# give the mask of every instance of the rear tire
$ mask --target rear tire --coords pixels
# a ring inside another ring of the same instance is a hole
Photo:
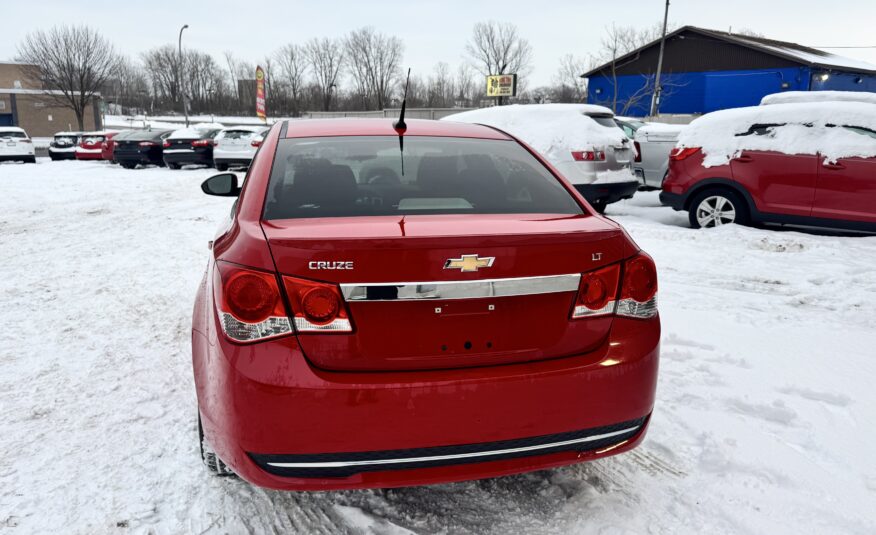
[[[31,163],[35,164],[36,162],[36,158],[34,157],[29,157],[24,160],[24,163]]]
[[[126,169],[133,169],[136,167],[136,163],[126,162],[122,162],[120,163],[121,167],[122,167]]]
[[[165,161],[166,166],[170,169],[175,170],[177,170],[181,168],[181,165],[176,163],[166,162]]]
[[[215,169],[218,171],[223,172],[228,170],[229,166],[228,164],[222,163],[215,163]]]
[[[740,195],[732,191],[724,189],[708,189],[695,195],[688,207],[690,226],[695,229],[710,228],[731,224],[747,225],[750,220],[747,204]]]
[[[603,201],[595,201],[597,202],[592,202],[591,205],[599,214],[604,214],[608,204]]]
[[[208,470],[218,476],[226,477],[235,475],[233,471],[227,466],[209,446],[205,440],[200,414],[198,416],[198,425],[199,441],[201,458]]]

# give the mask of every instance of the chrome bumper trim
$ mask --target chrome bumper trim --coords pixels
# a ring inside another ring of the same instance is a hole
[[[349,283],[340,285],[344,298],[348,301],[424,300],[445,299],[460,299],[515,296],[567,292],[577,291],[581,277],[580,273],[561,275],[464,281],[414,282],[400,283]]]

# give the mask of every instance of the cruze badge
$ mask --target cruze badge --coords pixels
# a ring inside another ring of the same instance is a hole
[[[480,257],[476,254],[470,254],[466,255],[463,255],[459,258],[452,258],[445,261],[444,269],[458,269],[462,272],[476,272],[481,268],[491,267],[494,263],[495,257]]]
[[[309,269],[314,270],[352,270],[354,267],[353,261],[311,261],[308,265]]]

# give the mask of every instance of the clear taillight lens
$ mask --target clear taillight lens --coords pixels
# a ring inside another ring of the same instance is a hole
[[[291,334],[292,328],[280,292],[276,277],[273,273],[251,270],[223,262],[217,262],[214,277],[214,299],[223,332],[230,339],[239,342],[251,342]]]
[[[284,276],[283,281],[292,309],[294,324],[297,332],[352,332],[352,324],[343,298],[337,285]]]
[[[612,315],[645,319],[653,317],[657,314],[657,276],[655,264],[649,255],[640,252],[635,256],[621,263],[608,266],[583,274],[572,313],[572,319]]]

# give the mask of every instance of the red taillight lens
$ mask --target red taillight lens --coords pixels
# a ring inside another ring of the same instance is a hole
[[[263,140],[259,139],[254,139],[256,140],[251,141],[251,146],[255,147],[259,147],[262,143]]]
[[[675,161],[680,161],[685,159],[700,151],[700,147],[676,147],[671,151],[669,156],[670,160]]]
[[[639,318],[650,318],[657,314],[657,306],[656,297],[658,288],[657,281],[657,273],[655,264],[651,257],[644,253],[640,253],[624,262],[620,300],[617,309],[617,315]]]
[[[102,142],[101,144],[101,148],[103,149],[107,149],[109,146],[107,142]]]
[[[606,160],[604,151],[572,151],[571,154],[575,161],[602,161]]]
[[[156,143],[149,141],[143,141],[138,144],[141,147],[149,147],[156,146]]]
[[[352,332],[352,325],[343,298],[337,285],[284,276],[283,281],[292,309],[295,327],[298,332]]]
[[[217,262],[214,279],[214,299],[224,333],[234,341],[247,342],[284,335],[293,332],[281,296],[276,277],[273,273],[251,270],[223,262]]]
[[[170,148],[171,144],[170,141],[166,140],[164,142],[163,140],[162,147],[165,148]]]
[[[601,315],[609,315],[614,313],[619,281],[620,266],[616,264],[595,271],[583,274],[581,280],[575,306],[572,314],[573,318],[589,317]]]
[[[642,155],[641,146],[639,142],[638,141],[634,141],[634,145],[635,153],[634,162],[639,163],[643,162],[642,161]]]
[[[215,143],[211,140],[196,140],[191,142],[192,147],[209,147],[214,146]]]

